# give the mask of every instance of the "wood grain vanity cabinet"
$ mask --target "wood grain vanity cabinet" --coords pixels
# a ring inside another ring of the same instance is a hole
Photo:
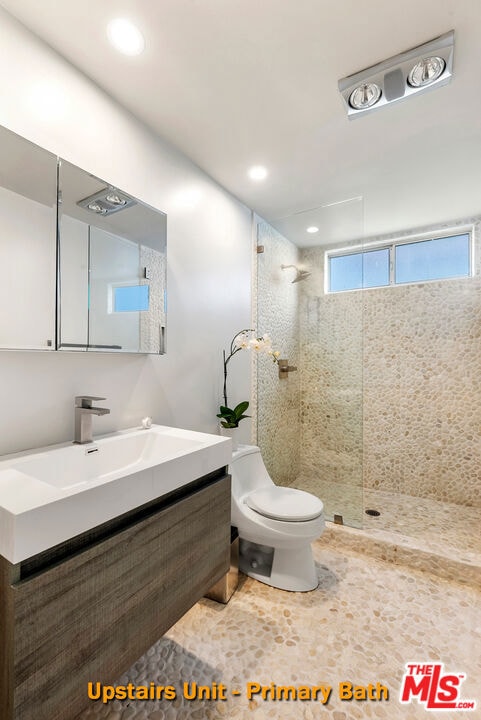
[[[230,544],[230,479],[224,467],[167,495],[25,561],[14,565],[0,557],[0,625],[1,647],[0,683],[0,717],[4,720],[74,720],[92,701],[87,698],[87,682],[113,683],[186,612],[229,568]]]

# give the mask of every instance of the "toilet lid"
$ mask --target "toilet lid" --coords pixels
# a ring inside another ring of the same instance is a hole
[[[310,493],[298,489],[282,487],[274,485],[256,490],[249,494],[245,500],[246,504],[253,510],[269,518],[286,521],[305,521],[317,518],[323,512],[323,505],[322,501]]]

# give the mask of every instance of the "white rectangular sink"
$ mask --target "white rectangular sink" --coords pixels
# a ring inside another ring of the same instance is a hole
[[[229,463],[231,459],[231,442],[228,438],[163,426],[154,425],[148,429],[132,429],[97,438],[89,445],[62,444],[4,457],[0,462],[0,554],[14,564],[23,560],[180,487]]]
[[[119,474],[130,474],[142,466],[159,464],[170,458],[199,449],[206,444],[205,435],[203,441],[194,436],[199,434],[158,426],[154,426],[147,431],[141,430],[102,438],[88,445],[71,445],[41,452],[35,452],[7,463],[8,467],[55,487],[64,488],[86,483],[104,482]],[[4,463],[0,461],[0,478]]]

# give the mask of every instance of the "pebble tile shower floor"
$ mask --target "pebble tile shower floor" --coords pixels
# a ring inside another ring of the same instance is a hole
[[[459,562],[477,569],[481,578],[481,507],[471,507],[398,493],[367,489],[347,484],[323,482],[318,476],[300,476],[291,485],[310,492],[322,498],[327,516],[332,517],[334,513],[343,513],[345,525],[361,528],[371,541],[377,540],[391,546],[396,545],[406,547],[423,554],[430,553],[433,564],[438,559],[440,563]],[[364,511],[370,508],[380,510],[380,516],[369,516]]]
[[[481,591],[475,586],[461,585],[418,570],[392,564],[350,549],[331,547],[328,533],[313,545],[320,581],[318,589],[308,593],[290,593],[274,589],[241,575],[239,588],[226,607],[203,598],[120,679],[119,683],[174,685],[179,692],[184,682],[196,681],[200,684],[224,683],[228,689],[228,699],[224,701],[188,701],[179,696],[174,701],[113,701],[106,705],[94,701],[79,720],[213,720],[230,718],[243,719],[332,720],[382,719],[389,720],[479,720],[481,716]],[[475,711],[428,711],[416,701],[402,706],[397,699],[405,664],[411,661],[444,662],[446,671],[467,673],[461,688],[462,699],[478,699]],[[246,700],[245,691],[246,682],[283,685],[333,685],[332,697],[327,705],[312,701]],[[337,685],[345,680],[358,685],[380,682],[389,688],[390,700],[342,701],[337,696]],[[237,688],[243,692],[239,697],[230,696],[230,691]]]

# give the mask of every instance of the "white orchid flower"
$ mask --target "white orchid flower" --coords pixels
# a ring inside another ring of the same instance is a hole
[[[272,357],[276,363],[281,352],[272,350],[272,342],[270,337],[267,333],[260,337],[256,337],[251,334],[256,331],[253,329],[245,329],[235,335],[231,342],[230,351],[223,351],[224,379],[223,396],[225,409],[227,406],[227,370],[228,364],[233,356],[242,350],[253,350],[264,353]],[[221,415],[217,415],[219,418]]]
[[[235,348],[240,349],[248,349],[249,345],[249,339],[246,333],[242,332],[234,338],[233,344]]]

